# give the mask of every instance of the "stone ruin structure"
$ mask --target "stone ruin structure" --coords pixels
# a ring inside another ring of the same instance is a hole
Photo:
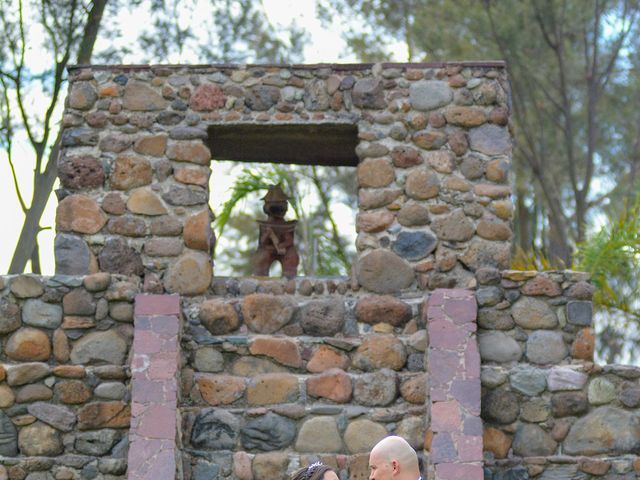
[[[22,275],[0,277],[0,479],[283,479],[297,467],[319,460],[334,466],[342,479],[368,479],[367,452],[378,439],[392,432],[404,436],[418,451],[430,479],[630,479],[638,476],[640,441],[640,368],[593,364],[592,289],[585,274],[571,271],[527,272],[509,270],[512,209],[510,179],[509,86],[502,62],[435,64],[256,66],[80,66],[71,68],[59,164],[60,186],[56,225],[56,275],[49,277]],[[211,158],[354,166],[358,181],[357,256],[350,278],[220,278],[210,262],[214,238],[207,204]]]

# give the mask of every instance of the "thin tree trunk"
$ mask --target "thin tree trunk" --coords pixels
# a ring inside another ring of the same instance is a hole
[[[51,194],[57,175],[57,162],[60,146],[61,134],[60,130],[48,156],[44,172],[35,171],[34,189],[30,206],[26,213],[25,218],[9,269],[9,273],[20,273],[24,272],[27,262],[34,257],[37,246],[37,236],[40,230],[40,220]],[[77,60],[79,64],[89,64],[104,11],[108,0],[94,0],[85,25],[84,33],[79,46],[79,51]],[[58,67],[66,69],[66,64]]]

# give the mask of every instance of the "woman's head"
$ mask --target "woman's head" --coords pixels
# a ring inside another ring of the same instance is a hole
[[[291,479],[292,480],[339,480],[337,475],[330,467],[319,462],[317,462],[305,467],[304,467],[295,472]]]

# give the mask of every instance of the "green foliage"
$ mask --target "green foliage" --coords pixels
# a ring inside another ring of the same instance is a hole
[[[575,269],[591,273],[591,280],[597,289],[594,296],[594,301],[599,307],[609,310],[619,311],[640,321],[640,309],[638,303],[640,296],[640,202],[636,201],[633,206],[624,209],[617,219],[613,219],[587,241],[577,247]]]

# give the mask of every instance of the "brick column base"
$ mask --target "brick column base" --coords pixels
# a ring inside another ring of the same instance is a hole
[[[128,480],[165,480],[177,478],[176,473],[179,455],[177,444],[177,406],[180,320],[180,298],[176,295],[137,295],[135,301],[135,313],[131,387],[132,391],[131,408],[131,423],[129,435],[128,472]]]
[[[474,292],[460,289],[437,289],[429,298],[426,315],[429,343],[427,359],[428,364],[430,425],[433,433],[429,461],[429,477],[438,480],[483,480],[483,461],[482,424],[480,417],[481,386],[480,381],[480,358],[476,335],[477,306]]]

